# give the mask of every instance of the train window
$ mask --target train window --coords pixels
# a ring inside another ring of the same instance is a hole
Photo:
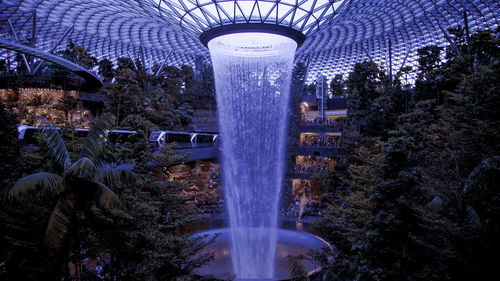
[[[130,139],[132,135],[131,133],[124,133],[126,134],[121,134],[117,141],[118,144],[121,144],[130,143]]]
[[[150,141],[157,141],[161,133],[162,132],[152,132],[150,135]]]
[[[119,133],[109,132],[107,136],[107,140],[112,144],[117,144],[120,138],[120,134]]]
[[[88,133],[89,135],[89,130],[85,129],[76,129],[74,132],[74,136],[79,138],[83,138],[87,137]]]
[[[189,134],[167,134],[166,137],[166,142],[171,143],[171,142],[182,143],[190,143],[190,140],[191,138]]]
[[[131,141],[130,140],[131,136],[136,134],[136,132],[134,131],[113,131],[115,130],[108,132],[107,136],[107,140],[114,145],[119,146],[124,144]]]
[[[23,140],[23,144],[26,145],[36,144],[38,143],[38,139],[39,133],[42,131],[35,128],[27,128],[25,131]]]
[[[198,143],[203,142],[211,142],[209,143],[213,142],[213,136],[209,135],[198,135],[197,137],[197,141]]]

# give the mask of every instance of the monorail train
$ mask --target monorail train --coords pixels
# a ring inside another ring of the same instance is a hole
[[[132,137],[138,133],[136,131],[122,130],[114,129],[112,130],[107,131],[107,135],[105,139],[105,140],[110,142],[114,145],[118,147],[130,142]]]
[[[176,142],[176,149],[184,149],[197,148],[216,147],[219,137],[217,134],[197,133],[180,132],[170,131],[153,131],[149,137],[149,142],[156,147],[164,147],[168,144]],[[45,127],[40,127],[23,125],[19,125],[18,130],[19,134],[18,139],[23,146],[35,145],[38,143],[37,136]],[[117,147],[131,141],[131,137],[138,133],[134,131],[113,129],[108,131],[104,141],[110,142]],[[73,133],[75,137],[83,138],[87,136],[90,129],[74,128]],[[64,128],[58,127],[53,127],[58,130],[59,130]]]
[[[217,146],[218,138],[218,134],[194,133],[181,132],[169,131],[155,131],[150,134],[149,139],[150,143],[157,147],[165,147],[167,144],[176,143],[175,149],[198,148],[213,147]]]
[[[20,125],[16,128],[18,128],[18,139],[24,147],[25,146],[32,145],[36,145],[38,142],[38,134],[44,129],[48,127],[39,126],[41,127],[35,126]],[[87,136],[89,132],[89,129],[75,128],[73,130],[75,137],[82,137],[82,138]],[[60,127],[54,127],[55,129],[59,130],[62,128]]]
[[[36,145],[38,141],[37,136],[45,127],[30,126],[24,125],[18,125],[18,139],[23,146]],[[107,130],[106,133],[105,141],[110,142],[116,146],[120,146],[130,141],[130,137],[136,134],[136,131],[120,130],[114,130]],[[83,138],[87,136],[90,130],[82,128],[72,128],[74,136],[79,138]],[[58,130],[63,129],[60,127],[53,127]]]

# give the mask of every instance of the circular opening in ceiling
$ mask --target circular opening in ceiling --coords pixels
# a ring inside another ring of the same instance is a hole
[[[280,54],[284,51],[295,51],[297,44],[294,40],[288,37],[280,35],[260,32],[245,32],[241,33],[236,33],[228,34],[216,37],[210,40],[207,45],[210,50],[216,49],[220,52],[235,56],[258,57],[272,56]]]

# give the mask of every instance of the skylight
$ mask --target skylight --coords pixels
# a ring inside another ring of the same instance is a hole
[[[197,33],[200,33],[211,28],[223,25],[247,23],[256,23],[275,24],[289,27],[298,30],[307,35],[315,31],[319,30],[322,19],[327,17],[334,13],[334,9],[342,4],[346,0],[231,0],[154,0],[159,8],[161,14],[166,16],[170,15],[174,15],[179,19],[181,26]]]

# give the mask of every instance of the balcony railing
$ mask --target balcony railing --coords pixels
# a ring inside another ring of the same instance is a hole
[[[295,155],[300,155],[321,156],[338,156],[339,151],[338,153],[339,147],[337,146],[330,146],[332,147],[324,146],[300,146],[295,149],[291,152],[297,154]]]

